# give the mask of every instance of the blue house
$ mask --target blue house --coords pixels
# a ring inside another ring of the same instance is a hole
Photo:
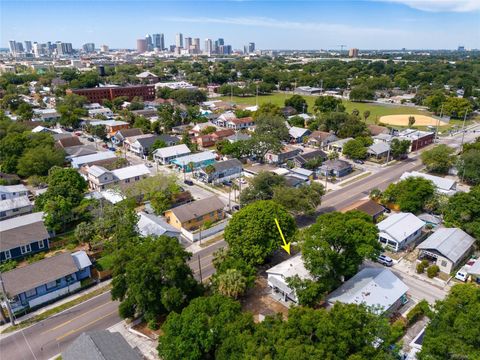
[[[210,151],[205,151],[203,152],[197,153],[189,155],[178,157],[172,160],[171,159],[171,164],[176,165],[178,169],[179,169],[183,172],[191,172],[192,170],[196,170],[207,166],[215,163],[216,156],[214,152]],[[190,168],[190,165],[193,165],[193,169]]]
[[[5,220],[0,222],[0,263],[11,259],[16,260],[48,249],[50,235],[43,223],[43,212],[37,212]]]
[[[85,251],[80,251],[73,253],[62,253],[33,263],[23,267],[17,268],[2,274],[5,290],[13,312],[17,312],[37,307],[43,304],[51,302],[58,298],[66,295],[80,289],[81,285],[81,280],[91,277],[91,262]]]

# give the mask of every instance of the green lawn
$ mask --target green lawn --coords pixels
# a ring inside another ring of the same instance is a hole
[[[354,109],[358,109],[361,115],[362,115],[365,110],[369,110],[371,114],[367,121],[369,123],[374,123],[376,119],[386,115],[411,114],[431,115],[429,111],[424,111],[409,107],[396,105],[382,105],[370,103],[360,103],[343,100],[343,103],[346,108],[346,111],[350,113]],[[289,98],[293,94],[275,93],[275,94],[259,96],[258,99],[259,104],[270,102],[283,108],[285,99]],[[230,99],[237,104],[255,105],[256,101],[256,97],[233,97],[225,96],[220,98],[225,101],[230,101]],[[317,96],[303,96],[307,101],[309,113],[313,111],[314,102]]]

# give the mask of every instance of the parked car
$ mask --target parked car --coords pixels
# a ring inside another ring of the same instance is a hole
[[[193,181],[189,180],[184,180],[184,182],[186,185],[193,186],[194,185]]]
[[[467,268],[463,267],[456,273],[455,278],[455,279],[459,280],[463,282],[466,282],[468,278]]]
[[[91,142],[94,142],[94,138],[90,137],[88,137],[87,140]]]
[[[352,161],[355,163],[358,164],[364,164],[364,161],[357,159],[356,159]]]
[[[240,210],[240,206],[239,205],[235,205],[232,207],[232,211],[236,211]]]
[[[115,152],[116,150],[117,149],[113,147],[109,147],[108,150]]]
[[[73,133],[77,136],[81,136],[82,134],[82,132],[81,131],[77,131]]]
[[[228,187],[232,186],[232,185],[231,181],[223,181],[223,185],[228,186]]]
[[[386,267],[391,267],[393,264],[393,260],[389,257],[383,254],[382,254],[378,256],[377,261],[378,262],[383,265],[388,266]]]

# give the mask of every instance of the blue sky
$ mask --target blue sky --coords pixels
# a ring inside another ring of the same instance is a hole
[[[164,1],[160,0],[140,1],[112,0],[80,1],[0,0],[0,24],[1,47],[7,47],[10,39],[21,41],[28,40],[41,42],[56,41],[72,42],[75,48],[86,42],[94,42],[98,46],[106,44],[113,48],[134,48],[136,39],[148,33],[165,33],[166,45],[173,44],[175,33],[182,32],[184,36],[201,37],[202,48],[204,39],[222,37],[235,48],[242,48],[244,44],[254,41],[259,49],[338,49],[340,44],[363,49],[407,48],[414,49],[456,48],[459,44],[471,48],[480,48],[480,0],[329,0],[307,1],[291,0],[184,1]]]

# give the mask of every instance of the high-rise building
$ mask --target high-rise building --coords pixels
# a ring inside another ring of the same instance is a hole
[[[359,49],[357,48],[352,48],[350,49],[349,50],[349,57],[358,57],[359,51]]]
[[[73,47],[72,43],[62,43],[63,53],[66,54],[73,54]]]
[[[85,53],[93,53],[95,50],[95,44],[93,43],[86,43],[82,45],[82,48]]]
[[[206,40],[205,38],[205,54],[210,55],[213,53],[213,44],[212,40],[207,38]]]
[[[185,37],[184,40],[184,49],[190,50],[190,48],[192,44],[192,38],[190,37]]]
[[[55,43],[56,47],[56,52],[57,56],[62,56],[64,55],[63,51],[62,42],[60,41],[58,41]]]
[[[32,42],[30,41],[26,41],[24,42],[25,46],[25,52],[31,53],[32,51]]]
[[[254,42],[250,42],[248,46],[248,52],[250,53],[254,53],[255,51],[255,44]]]
[[[11,54],[16,54],[17,51],[16,42],[15,40],[10,40],[9,43],[9,50]]]
[[[157,49],[164,50],[165,48],[164,34],[162,33],[158,34],[152,34],[152,37],[153,47]]]
[[[101,45],[100,50],[103,54],[104,53],[109,52],[109,48],[108,46],[104,44],[105,45]]]
[[[150,34],[146,34],[145,38],[147,45],[147,49],[148,51],[152,51],[154,46],[153,45],[152,36]]]
[[[457,51],[462,52],[466,51],[465,50],[465,46],[458,46]]]
[[[183,34],[181,33],[177,33],[175,37],[175,44],[177,48],[183,48]]]
[[[148,50],[148,46],[147,41],[146,39],[137,39],[136,46],[137,44],[137,52],[142,53],[146,52]]]
[[[201,48],[200,42],[200,38],[194,38],[193,41],[193,45],[194,45],[197,52],[200,52]]]

